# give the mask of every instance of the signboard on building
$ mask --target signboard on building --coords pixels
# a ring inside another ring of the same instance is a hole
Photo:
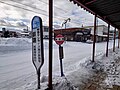
[[[44,56],[43,53],[44,55],[43,50],[43,36],[42,23],[42,19],[40,17],[36,16],[34,16],[32,20],[32,60],[34,65],[37,71],[38,70],[39,70],[43,64],[44,62]]]

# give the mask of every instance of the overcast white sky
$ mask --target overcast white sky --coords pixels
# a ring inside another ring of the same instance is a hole
[[[34,16],[36,15],[41,17],[43,22],[43,25],[48,25],[48,1],[50,0],[0,0],[0,25],[11,25],[20,26],[24,26],[26,25],[31,26],[31,21],[33,17]],[[58,26],[62,28],[62,23],[68,18],[72,19],[71,20],[71,21],[67,23],[67,27],[81,27],[83,23],[83,26],[93,25],[94,16],[86,11],[82,9],[68,0],[53,0],[54,2],[54,25]],[[103,22],[104,21],[98,20],[98,24],[107,24]]]

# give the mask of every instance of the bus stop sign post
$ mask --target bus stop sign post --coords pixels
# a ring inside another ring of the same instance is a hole
[[[32,61],[35,67],[38,77],[38,84],[37,89],[40,89],[40,70],[44,62],[44,58],[43,43],[43,38],[42,23],[42,19],[40,17],[36,16],[34,16],[31,23],[32,27]]]
[[[59,46],[59,55],[60,63],[61,73],[61,77],[64,76],[62,63],[62,59],[64,58],[63,49],[63,47],[61,46],[64,42],[64,37],[60,34],[58,34],[55,38],[56,45],[57,43]]]
[[[63,72],[62,59],[64,58],[63,53],[63,48],[60,44],[59,46],[59,53],[60,63],[61,73],[61,77],[64,76]]]

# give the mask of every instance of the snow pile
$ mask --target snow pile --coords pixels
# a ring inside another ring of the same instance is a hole
[[[71,81],[68,81],[66,77],[54,76],[53,79],[53,90],[79,90],[73,86],[70,82]],[[37,86],[37,80],[36,80],[34,81],[33,81],[24,85],[24,86],[14,89],[16,90],[36,90]],[[47,83],[48,79],[47,76],[42,76],[41,79],[41,89],[39,90],[43,90],[47,89],[48,85],[47,87],[48,83],[48,81]]]
[[[110,50],[109,57],[108,59],[107,57],[105,62],[104,60],[105,70],[105,71],[107,74],[108,75],[105,81],[105,82],[107,85],[107,86],[112,88],[113,85],[117,85],[120,86],[120,50],[118,49],[115,50],[117,51],[112,53],[112,50]]]
[[[86,58],[81,61],[83,61],[82,63],[80,62],[79,70],[78,68],[76,71],[70,72],[72,73],[68,75],[67,78],[72,82],[74,86],[80,88],[78,89],[83,89],[81,88],[83,83],[84,85],[88,83],[88,81],[90,78],[91,77],[96,73],[99,72],[104,72],[108,75],[107,76],[105,80],[104,82],[103,80],[104,85],[108,85],[106,87],[110,88],[111,86],[111,89],[113,85],[117,85],[120,86],[120,50],[116,48],[116,52],[113,52],[111,48],[109,51],[109,57],[106,57],[105,54],[101,53],[97,54],[95,57],[95,62],[92,62],[91,58]]]
[[[26,50],[31,48],[31,39],[27,38],[0,38],[0,52],[6,52],[15,51],[22,50]]]
[[[37,80],[36,79],[32,81],[28,83],[27,83],[24,85],[20,87],[15,89],[16,90],[36,90],[37,88]],[[43,76],[40,77],[40,83],[41,89],[39,90],[45,90],[47,87],[48,83],[47,80],[48,82],[48,77],[43,75]],[[12,90],[14,89],[10,89],[8,90]],[[37,77],[37,76],[36,75],[36,77]]]
[[[95,61],[93,62],[89,57],[84,63],[80,63],[81,66],[85,67],[90,70],[97,72],[98,71],[103,71],[104,67],[104,65],[102,61],[101,63],[101,59],[103,59],[104,55],[103,53],[98,53],[95,57]]]
[[[54,77],[53,80],[53,90],[76,90],[78,89],[74,87],[70,81],[68,81],[66,77]]]
[[[88,69],[96,72],[99,71],[104,71],[107,75],[107,76],[104,82],[103,83],[107,86],[105,87],[112,88],[114,84],[115,85],[116,85],[120,86],[120,49],[116,48],[116,50],[114,53],[112,49],[109,50],[109,54],[107,58],[105,55],[106,54],[101,53],[96,56],[95,58],[95,62],[91,62],[91,60],[89,59],[84,62],[85,63],[79,64],[82,65],[84,68],[84,66]]]

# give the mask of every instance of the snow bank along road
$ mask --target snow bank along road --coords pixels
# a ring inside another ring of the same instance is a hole
[[[36,75],[35,69],[32,63],[31,56],[31,48],[27,48],[32,46],[30,45],[32,44],[28,43],[27,44],[23,42],[27,42],[30,41],[25,39],[20,41],[22,43],[16,44],[17,41],[15,39],[14,44],[14,45],[9,44],[9,42],[4,43],[4,45],[0,43],[0,44],[1,51],[4,46],[4,50],[0,52],[0,90],[4,90],[9,88],[9,90],[11,90],[19,87],[25,84],[26,83],[28,83],[35,79],[36,79]],[[75,64],[81,60],[82,59],[86,57],[91,57],[92,51],[92,44],[83,43],[79,42],[67,42],[63,44],[64,50],[64,58],[63,60],[64,74],[71,71]],[[58,47],[54,42],[53,47],[53,74],[58,75],[60,75],[59,64],[58,51]],[[45,60],[44,64],[42,68],[41,74],[43,75],[47,75],[48,73],[48,41],[46,40],[44,40],[44,50]],[[98,53],[105,52],[106,46],[106,42],[101,42],[103,43],[97,43],[96,46],[96,52]],[[110,40],[109,48],[112,48],[113,43]],[[14,50],[12,50],[12,49],[7,52],[9,46],[10,47],[14,48]],[[28,49],[26,50],[22,50],[26,48]],[[6,49],[5,47],[6,45]]]

